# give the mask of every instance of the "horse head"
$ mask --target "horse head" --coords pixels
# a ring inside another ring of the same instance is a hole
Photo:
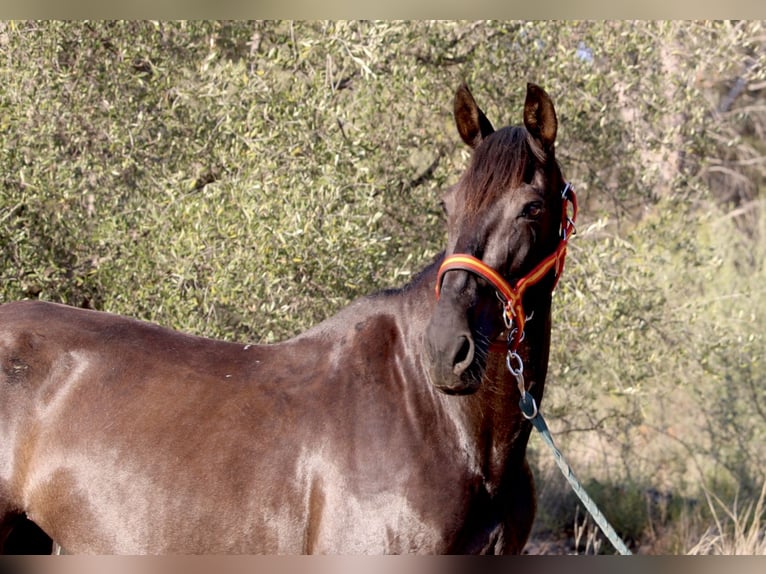
[[[510,286],[516,286],[558,248],[562,238],[562,213],[566,217],[565,201],[562,201],[563,177],[555,158],[554,145],[557,129],[557,119],[552,101],[544,90],[533,84],[528,84],[523,114],[523,126],[505,127],[496,131],[477,104],[467,86],[463,85],[457,91],[454,103],[454,116],[461,139],[474,150],[470,164],[458,183],[445,194],[444,204],[447,217],[448,237],[445,260],[460,254],[478,262]],[[430,363],[431,382],[441,391],[451,394],[467,394],[477,390],[482,380],[490,344],[499,337],[508,326],[503,314],[504,302],[497,297],[498,288],[481,273],[462,270],[458,267],[439,276],[437,290],[439,298],[425,334],[425,347]],[[546,272],[520,301],[528,315],[533,311],[534,291],[550,294],[555,280],[555,271]]]

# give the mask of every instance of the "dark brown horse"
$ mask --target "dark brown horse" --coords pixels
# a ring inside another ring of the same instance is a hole
[[[266,346],[209,340],[112,314],[35,301],[13,302],[0,307],[0,540],[16,517],[25,515],[70,553],[520,553],[527,539],[535,510],[534,485],[524,456],[531,426],[518,410],[519,388],[506,367],[506,349],[492,344],[506,338],[501,304],[492,286],[474,273],[454,270],[444,276],[438,301],[434,291],[439,267],[445,256],[458,252],[476,257],[513,284],[555,250],[560,240],[563,178],[554,156],[557,121],[552,102],[542,88],[529,84],[523,113],[524,125],[495,131],[464,85],[455,96],[455,118],[461,138],[475,150],[469,168],[445,197],[448,225],[447,250],[404,287],[362,298],[331,318],[291,340]],[[529,320],[518,353],[523,360],[526,385],[539,403],[542,397],[548,359],[553,270],[525,292],[522,305]]]

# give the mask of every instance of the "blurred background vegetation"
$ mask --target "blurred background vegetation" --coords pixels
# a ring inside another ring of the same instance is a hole
[[[451,105],[455,87],[465,79],[494,125],[519,123],[526,81],[538,82],[554,97],[559,117],[558,158],[583,206],[565,275],[555,296],[553,345],[545,412],[560,447],[622,535],[641,552],[766,552],[762,522],[766,445],[766,296],[764,189],[766,178],[766,29],[762,22],[139,22],[0,22],[0,301],[38,298],[125,314],[205,336],[270,343],[298,333],[365,293],[401,284],[442,249],[445,231],[438,203],[440,191],[457,179],[469,156],[452,127]],[[531,551],[573,551],[588,525],[541,443],[533,437],[529,450],[538,479],[539,509]],[[746,530],[751,546],[727,546],[724,542]]]

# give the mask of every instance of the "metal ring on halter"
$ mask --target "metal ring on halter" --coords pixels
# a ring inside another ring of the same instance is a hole
[[[574,221],[569,217],[567,217],[567,223],[568,225],[562,229],[562,240],[566,241],[567,239],[567,229],[571,229],[572,231],[571,235],[575,235],[577,231],[575,225]]]
[[[509,350],[511,347],[513,342],[518,331],[517,327],[513,326],[508,326],[509,330],[506,340]],[[520,338],[519,337],[518,343],[524,342],[525,338],[525,331],[523,331]]]
[[[501,302],[502,306],[502,315],[503,319],[506,329],[510,329],[512,327],[513,323],[512,319],[509,315],[508,310],[511,310],[510,316],[513,312],[513,308],[500,292],[496,290],[495,292],[497,299]]]
[[[506,357],[506,364],[508,369],[514,376],[518,377],[524,374],[523,373],[524,367],[523,362],[519,354],[514,351],[509,350]],[[515,370],[512,364],[512,360],[516,361],[518,366]]]

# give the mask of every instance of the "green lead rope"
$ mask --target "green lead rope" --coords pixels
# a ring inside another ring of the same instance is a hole
[[[617,534],[593,500],[587,493],[564,458],[562,454],[555,445],[547,425],[537,407],[533,397],[528,393],[523,393],[519,405],[524,416],[529,419],[540,434],[545,443],[549,446],[553,453],[556,463],[564,476],[570,484],[575,493],[619,554],[624,555],[633,555],[627,546]]]

